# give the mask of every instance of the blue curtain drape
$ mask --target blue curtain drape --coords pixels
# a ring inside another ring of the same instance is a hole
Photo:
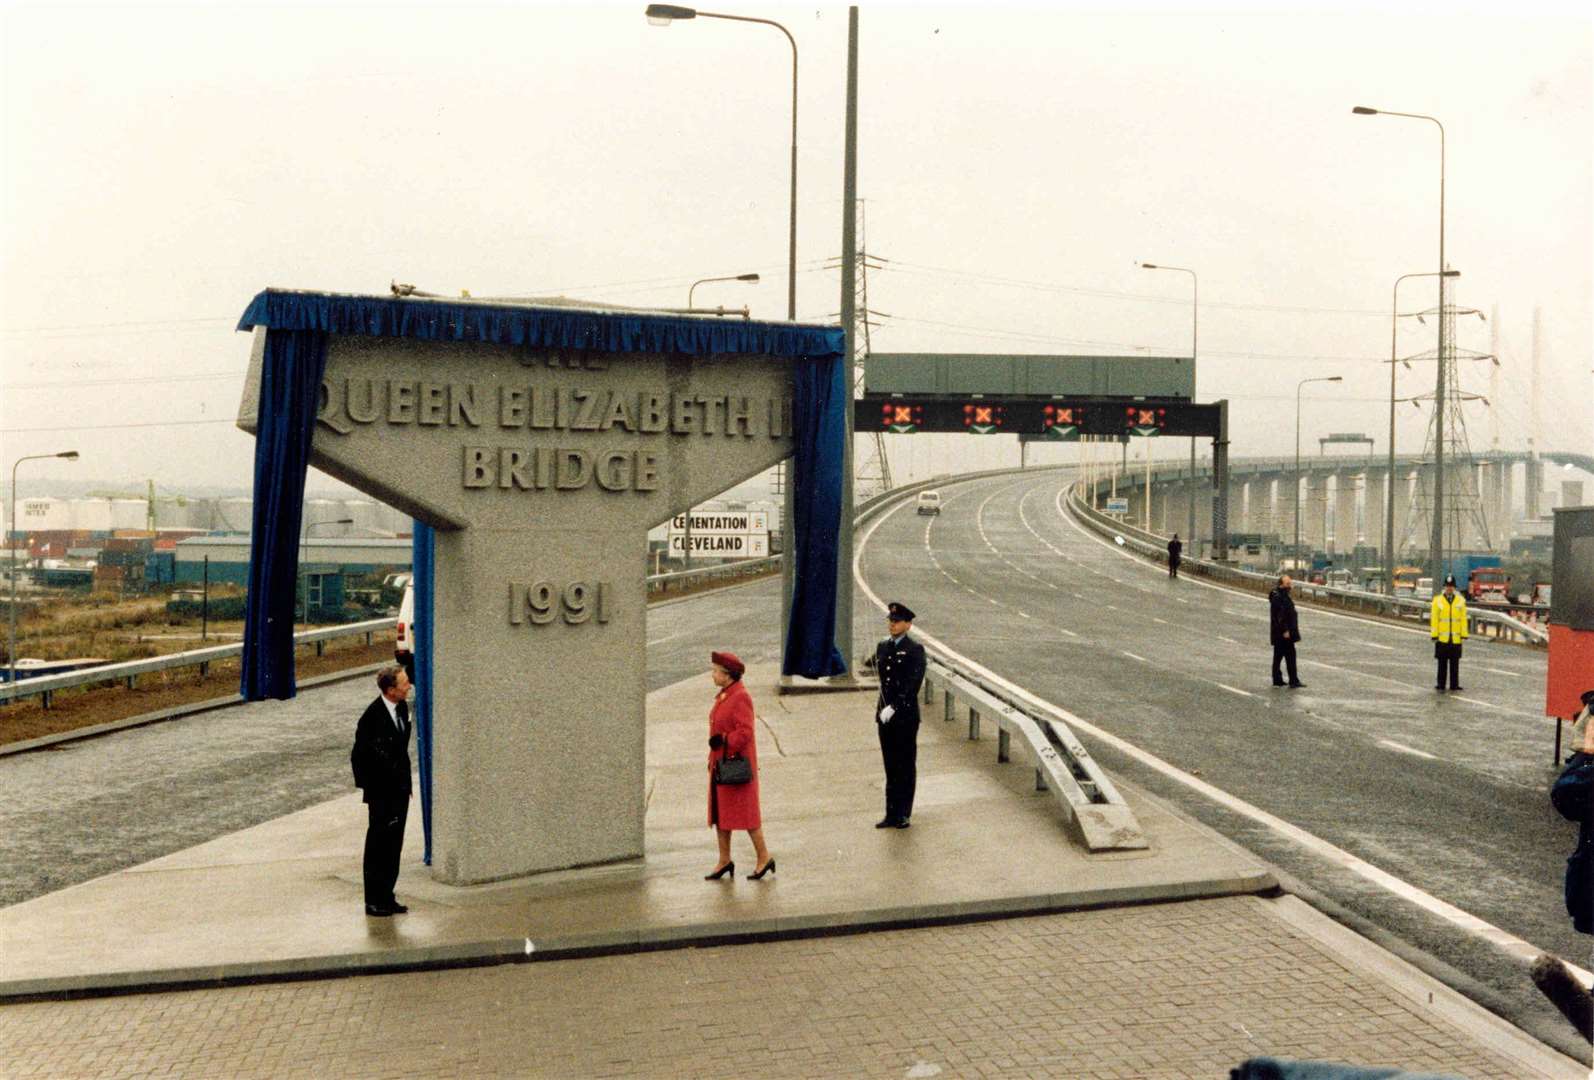
[[[842,508],[846,408],[851,402],[841,356],[798,363],[794,369],[793,546],[793,594],[783,660],[783,674],[815,678],[844,674],[848,668],[833,640],[837,600],[838,545]]]
[[[416,684],[415,693],[416,739],[424,845],[423,863],[431,865],[432,758],[433,614],[434,604],[435,534],[429,526],[417,520],[414,524],[412,551],[413,615],[411,628]]]
[[[275,330],[268,334],[262,367],[255,460],[251,550],[242,660],[241,693],[246,700],[289,699],[296,695],[293,649],[300,537],[305,483],[319,391],[326,362],[327,334],[314,330]]]
[[[845,337],[841,328],[602,311],[562,309],[409,298],[364,297],[266,290],[252,299],[237,328],[264,327],[268,330],[260,396],[250,586],[246,609],[242,694],[250,700],[294,697],[292,631],[303,492],[328,334],[405,337],[426,340],[478,341],[527,347],[692,355],[759,354],[792,360],[794,384],[794,594],[783,665],[785,673],[817,678],[846,672],[846,664],[833,642],[846,409],[852,405],[843,366]]]

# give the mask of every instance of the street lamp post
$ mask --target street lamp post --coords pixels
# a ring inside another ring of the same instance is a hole
[[[304,597],[302,615],[302,620],[308,629],[308,611],[309,607],[307,581],[307,576],[305,568],[305,550],[310,530],[315,527],[349,525],[354,523],[354,519],[346,518],[344,519],[328,520],[305,524],[302,534],[299,566],[300,588]]]
[[[701,11],[688,7],[654,3],[645,8],[645,15],[653,25],[667,26],[674,22],[702,17],[768,25],[780,31],[787,39],[792,51],[792,79],[788,259],[788,320],[796,321],[797,168],[798,78],[798,51],[794,37],[781,23],[772,20]],[[795,581],[792,520],[795,515],[795,497],[788,467],[783,462],[779,467],[785,479],[783,484],[782,539],[782,593],[781,616],[782,638],[789,623]],[[850,514],[851,508],[846,506],[845,513]]]
[[[1357,106],[1351,111],[1356,115],[1382,115],[1425,120],[1434,123],[1439,130],[1440,146],[1438,269],[1434,276],[1438,277],[1439,312],[1437,336],[1437,370],[1435,396],[1435,421],[1434,482],[1430,547],[1430,574],[1436,583],[1442,580],[1444,565],[1444,461],[1447,342],[1445,307],[1445,159],[1445,133],[1443,125],[1437,118],[1424,114],[1415,114]]]
[[[1197,362],[1199,290],[1196,272],[1187,268],[1141,262],[1140,266],[1146,269],[1175,271],[1189,274],[1192,279],[1193,294],[1192,303],[1192,397],[1194,397],[1195,367]],[[1195,506],[1195,473],[1196,439],[1193,435],[1190,440],[1190,450],[1188,516],[1186,538],[1191,545],[1196,545],[1195,528],[1196,513]],[[1149,502],[1149,490],[1147,496]]]
[[[1298,383],[1297,394],[1295,457],[1295,465],[1292,496],[1294,507],[1294,540],[1291,554],[1298,561],[1295,569],[1299,572],[1300,526],[1300,501],[1301,497],[1300,484],[1301,475],[1300,462],[1301,392],[1306,384],[1318,382],[1343,382],[1342,376],[1306,378]]]
[[[1392,301],[1392,327],[1390,369],[1390,411],[1388,444],[1389,468],[1386,485],[1386,511],[1384,559],[1386,563],[1385,588],[1388,595],[1394,596],[1394,522],[1395,490],[1394,483],[1396,451],[1396,369],[1398,361],[1396,339],[1398,327],[1398,285],[1407,278],[1432,276],[1460,277],[1460,270],[1446,270],[1441,272],[1408,273],[1397,278],[1394,285]],[[1443,323],[1443,311],[1439,319]]]
[[[50,454],[29,455],[18,458],[13,465],[9,493],[11,501],[10,545],[11,555],[11,586],[10,591],[8,656],[10,684],[14,687],[17,679],[17,616],[18,598],[17,591],[18,571],[15,545],[18,538],[16,511],[18,501],[17,490],[17,469],[23,461],[56,458],[68,460],[77,460],[80,454],[74,450]]]
[[[795,39],[783,25],[772,20],[696,10],[692,8],[663,4],[650,4],[645,11],[646,16],[654,25],[667,26],[676,21],[706,18],[770,25],[786,36],[792,51],[792,83],[788,271],[788,319],[794,321],[796,317],[795,284],[796,278],[797,184],[798,54]]]
[[[689,289],[688,309],[693,307],[693,295],[697,286],[706,283],[736,281],[752,283],[757,283],[761,280],[759,273],[748,273],[738,275],[704,278],[693,282]]]

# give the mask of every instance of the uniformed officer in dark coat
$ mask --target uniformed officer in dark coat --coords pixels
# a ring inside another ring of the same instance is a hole
[[[1273,647],[1272,674],[1273,686],[1286,686],[1280,670],[1282,661],[1287,668],[1290,688],[1299,688],[1305,685],[1298,678],[1295,644],[1300,641],[1297,613],[1290,593],[1292,582],[1289,575],[1283,575],[1278,580],[1277,587],[1270,592],[1270,636]]]
[[[362,789],[368,809],[368,828],[364,844],[363,875],[366,915],[384,917],[408,911],[394,894],[411,794],[411,762],[408,745],[411,728],[407,699],[411,685],[403,667],[382,668],[377,677],[379,693],[360,717],[350,758],[356,786]]]
[[[1175,533],[1167,545],[1169,578],[1177,578],[1182,556],[1183,545],[1177,533]]]
[[[916,783],[916,738],[920,722],[919,695],[926,672],[926,655],[923,646],[909,637],[914,612],[901,603],[888,604],[887,615],[889,636],[877,645],[873,662],[881,683],[875,714],[885,773],[885,815],[875,828],[909,828]]]

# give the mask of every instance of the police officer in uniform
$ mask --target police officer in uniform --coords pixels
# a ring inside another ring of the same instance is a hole
[[[923,646],[908,636],[915,613],[903,604],[893,602],[888,605],[887,614],[889,636],[877,645],[873,662],[881,683],[875,716],[885,772],[885,815],[875,828],[909,828],[916,782],[916,737],[920,722],[919,696],[926,670],[926,656]]]
[[[1437,665],[1435,690],[1446,691],[1446,676],[1448,670],[1448,689],[1455,692],[1464,689],[1459,683],[1459,666],[1464,642],[1468,636],[1466,599],[1456,592],[1455,576],[1446,576],[1442,593],[1434,596],[1431,602],[1430,624]]]

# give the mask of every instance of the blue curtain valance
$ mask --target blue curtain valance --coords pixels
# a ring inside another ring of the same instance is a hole
[[[237,329],[310,330],[339,334],[492,343],[527,347],[580,349],[604,352],[671,353],[699,356],[722,354],[755,354],[823,360],[843,355],[845,342],[842,328],[752,321],[495,305],[486,302],[352,296],[267,290],[256,295],[241,319]]]

